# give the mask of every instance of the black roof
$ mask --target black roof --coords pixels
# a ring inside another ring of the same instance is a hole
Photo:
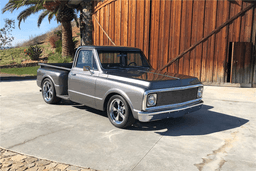
[[[123,46],[81,46],[78,48],[85,49],[95,49],[101,51],[142,51],[138,48]]]

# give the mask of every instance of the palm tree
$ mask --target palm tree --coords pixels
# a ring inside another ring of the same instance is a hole
[[[42,11],[38,19],[38,27],[39,27],[43,19],[48,15],[48,17],[49,23],[54,16],[55,16],[57,20],[57,22],[60,22],[62,27],[62,56],[73,56],[74,52],[74,47],[72,39],[72,31],[71,22],[74,18],[75,19],[77,23],[77,16],[73,8],[68,5],[68,0],[64,0],[60,1],[56,0],[9,0],[9,1],[2,10],[3,13],[7,11],[11,11],[12,12],[23,6],[27,6],[29,8],[27,8],[20,13],[17,18],[19,22],[19,28],[20,26],[21,21],[25,21],[27,17],[40,11]]]
[[[90,1],[82,1],[80,4],[80,8],[79,6],[80,12],[80,25],[81,41],[81,45],[91,45],[93,44],[92,39],[92,31],[93,27],[92,18],[92,8],[93,10],[92,4],[92,0]]]
[[[92,20],[93,0],[64,0],[64,1],[69,8],[80,10],[80,25],[81,45],[91,45],[93,44],[92,37],[92,33],[93,25]],[[54,3],[55,1],[58,3],[60,2],[57,0],[47,0],[48,5],[48,8],[54,9],[55,9]],[[101,0],[95,0],[98,1],[103,1]],[[63,4],[63,0],[61,1]],[[47,1],[46,0],[42,0],[45,1]],[[47,9],[49,10],[51,9]]]

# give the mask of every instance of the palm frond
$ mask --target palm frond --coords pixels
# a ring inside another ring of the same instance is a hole
[[[39,16],[37,24],[38,24],[38,26],[39,28],[41,24],[43,19],[51,12],[47,10],[44,10]]]
[[[38,0],[37,5],[36,3],[36,8],[38,8],[38,7],[43,5],[46,1],[47,0]]]
[[[55,13],[54,12],[50,12],[48,16],[48,18],[49,24],[52,19]]]
[[[13,11],[18,9],[23,6],[27,6],[36,4],[37,2],[38,4],[38,1],[32,0],[9,0],[9,1],[2,10],[2,14],[3,13],[7,11],[13,12]]]
[[[48,18],[49,22],[51,21],[55,14],[57,22],[61,22],[62,18],[63,20],[63,15],[67,13],[63,12],[68,8],[68,3],[67,5],[68,0],[63,0],[59,1],[61,2],[53,11],[49,11],[43,7],[43,3],[44,4],[48,1],[56,2],[58,0],[9,0],[9,1],[4,7],[2,10],[2,14],[3,13],[7,11],[13,12],[13,11],[18,9],[23,6],[28,7],[20,13],[17,18],[18,20],[18,27],[20,28],[21,21],[25,21],[27,17],[31,15],[32,14],[36,13],[39,11],[44,10],[40,15],[38,19],[38,27],[40,26],[43,19],[48,15]],[[68,14],[64,17],[70,16],[74,18],[76,22],[77,27],[79,27],[78,21],[76,13],[73,8],[71,8],[73,11],[74,16],[70,10]]]
[[[44,9],[43,7],[37,8],[36,9],[36,5],[32,5],[34,6],[31,6],[28,8],[24,10],[18,15],[17,19],[19,22],[18,21],[18,26],[20,29],[20,25],[22,20],[25,21],[27,17],[31,15],[32,14],[39,12],[39,11]]]
[[[3,13],[7,11],[11,11],[12,12],[15,8],[16,10],[16,4],[14,0],[10,0],[5,6],[2,10],[2,14]]]
[[[56,8],[52,11],[49,13],[48,18],[49,24],[50,22],[54,16],[54,14],[55,16],[59,8],[59,6],[56,7],[58,8]]]
[[[56,11],[56,15],[57,17],[56,16],[57,22],[60,22],[59,19],[59,17],[58,17],[63,8],[63,4],[61,4],[57,7],[59,8],[55,8],[57,9]]]
[[[24,5],[30,0],[23,0],[22,4]]]

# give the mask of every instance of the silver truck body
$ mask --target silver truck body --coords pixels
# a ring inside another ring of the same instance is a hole
[[[203,102],[202,97],[198,97],[198,88],[203,86],[197,78],[188,76],[161,72],[151,68],[129,69],[104,69],[99,58],[98,51],[102,51],[106,50],[119,52],[124,51],[141,52],[141,50],[136,48],[118,47],[112,47],[82,46],[77,50],[73,64],[38,64],[42,67],[37,70],[37,86],[42,87],[43,79],[48,78],[53,82],[56,92],[57,97],[71,100],[102,111],[106,110],[107,103],[111,96],[117,94],[122,96],[128,103],[134,118],[140,121],[145,122],[173,117],[173,118],[182,116],[186,114],[201,109]],[[76,67],[78,53],[83,50],[92,50],[98,70],[85,71],[81,68]],[[147,107],[147,99],[148,95],[153,93],[157,94],[158,100],[156,105],[152,107]]]

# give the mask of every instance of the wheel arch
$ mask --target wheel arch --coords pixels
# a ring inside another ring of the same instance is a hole
[[[115,95],[120,95],[117,93],[112,93],[108,94],[104,101],[103,108],[103,109],[105,112],[107,108],[107,104],[110,98]]]
[[[119,95],[123,97],[125,99],[129,106],[131,110],[132,115],[135,117],[137,117],[134,114],[133,109],[134,109],[131,101],[127,94],[121,90],[117,89],[112,89],[108,91],[105,96],[103,105],[103,109],[105,112],[107,108],[107,104],[110,98],[115,95]]]
[[[50,79],[52,82],[55,88],[56,85],[52,77],[48,75],[44,75],[41,82],[41,89],[43,85],[45,79]]]

